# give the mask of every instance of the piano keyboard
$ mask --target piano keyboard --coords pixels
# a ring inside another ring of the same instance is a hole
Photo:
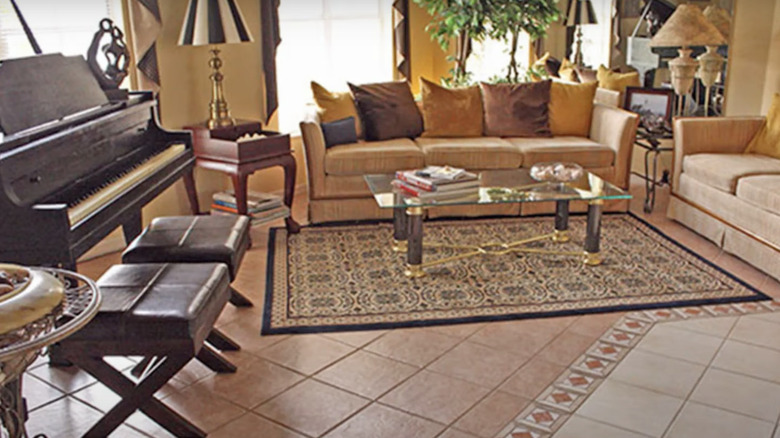
[[[101,188],[68,209],[68,215],[71,227],[81,221],[126,190],[155,172],[158,169],[168,164],[184,153],[186,146],[182,144],[177,144],[170,147],[164,151],[150,158],[112,182]]]

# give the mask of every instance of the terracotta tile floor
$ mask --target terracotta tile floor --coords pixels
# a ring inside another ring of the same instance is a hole
[[[612,328],[625,314],[614,313],[573,317],[367,332],[259,337],[263,302],[267,237],[267,226],[253,229],[253,248],[247,253],[235,285],[254,302],[255,307],[239,309],[227,305],[217,325],[242,345],[242,351],[225,353],[240,368],[234,375],[216,375],[194,360],[157,394],[167,403],[214,437],[493,437],[506,431],[523,412],[540,423],[555,427],[560,437],[661,436],[772,436],[780,409],[780,349],[776,334],[780,324],[780,313],[749,317],[658,325]],[[31,436],[41,432],[58,437],[79,436],[118,400],[113,393],[77,369],[52,369],[39,359],[25,376],[24,390],[31,411],[28,426]],[[654,213],[642,214],[643,187],[637,179],[632,186],[632,210],[690,248],[772,296],[780,298],[780,284],[665,217],[667,189],[662,189]],[[134,414],[112,437],[169,436],[141,413]],[[81,264],[80,271],[94,278],[120,259],[116,253]],[[564,375],[569,393],[549,389],[572,362],[583,371]],[[305,195],[296,197],[295,218],[305,218]],[[568,410],[539,409],[535,399],[547,400]],[[540,436],[539,429],[531,429],[528,435],[518,433],[517,437]],[[593,376],[611,371],[603,384]],[[130,367],[130,361],[118,360],[117,367]],[[592,398],[575,397],[584,388]],[[661,379],[673,369],[673,382]],[[609,359],[627,357],[620,365]],[[707,431],[698,426],[707,419]],[[643,327],[651,332],[642,338]],[[606,343],[593,345],[601,337]]]

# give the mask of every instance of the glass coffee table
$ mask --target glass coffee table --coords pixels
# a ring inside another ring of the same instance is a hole
[[[407,253],[406,276],[414,278],[425,276],[425,268],[469,257],[486,254],[496,255],[520,252],[565,255],[582,258],[583,263],[592,266],[599,265],[602,260],[600,245],[601,219],[604,200],[631,199],[630,194],[593,174],[586,172],[578,180],[565,183],[536,181],[529,174],[529,169],[513,169],[480,172],[480,188],[466,197],[440,200],[425,200],[400,192],[391,185],[395,175],[387,174],[365,175],[365,179],[380,208],[392,208],[394,212],[393,247],[395,251]],[[442,245],[434,243],[425,243],[426,247],[445,247],[463,251],[455,256],[423,262],[423,218],[426,209],[448,206],[470,205],[475,206],[527,202],[556,202],[556,210],[553,232],[510,242],[490,242],[480,245]],[[530,243],[550,239],[555,242],[567,242],[569,238],[568,231],[569,205],[571,201],[588,201],[586,233],[583,251],[556,251],[527,247]]]

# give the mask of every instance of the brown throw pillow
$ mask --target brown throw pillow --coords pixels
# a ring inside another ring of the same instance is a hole
[[[426,137],[478,137],[482,135],[483,129],[483,114],[481,94],[478,86],[451,89],[440,86],[421,77],[422,100],[423,104],[422,112],[425,130],[421,136]]]
[[[359,85],[348,83],[353,95],[363,125],[365,138],[369,141],[385,140],[395,138],[412,138],[417,137],[423,132],[423,121],[407,82],[389,82]]]
[[[517,137],[547,137],[551,136],[548,107],[550,99],[551,80],[539,82],[518,84],[494,84],[481,83],[483,94],[485,121],[484,134],[488,136]]]

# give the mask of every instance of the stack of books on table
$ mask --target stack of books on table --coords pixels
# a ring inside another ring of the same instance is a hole
[[[480,183],[478,175],[459,168],[447,166],[429,166],[423,169],[415,170],[397,171],[392,185],[405,194],[416,197],[423,201],[430,201],[474,197],[478,196]]]
[[[247,196],[247,212],[251,219],[252,225],[256,225],[268,222],[276,219],[285,218],[290,215],[290,211],[288,207],[284,205],[280,196],[264,193],[259,193],[250,191]],[[220,215],[234,215],[238,214],[235,197],[232,191],[216,192],[212,197],[211,214]]]

